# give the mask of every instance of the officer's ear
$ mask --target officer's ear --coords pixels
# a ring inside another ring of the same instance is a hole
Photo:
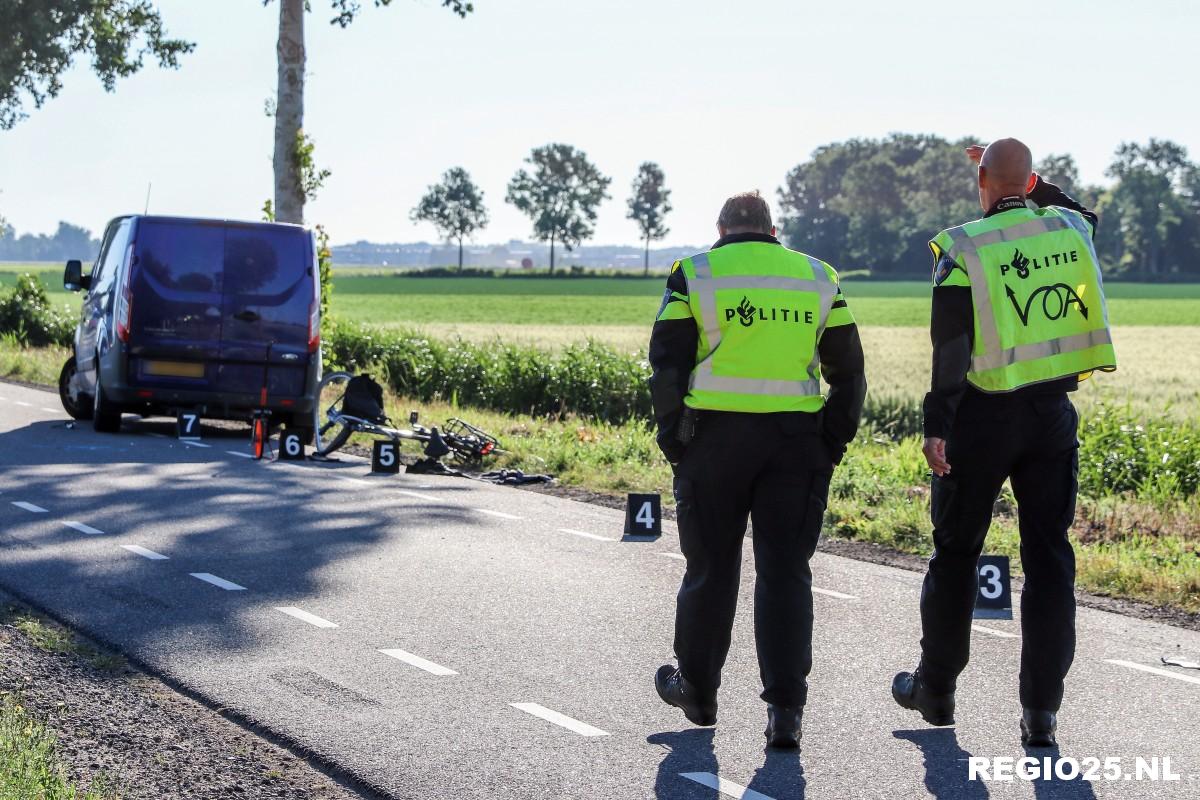
[[[773,224],[770,230],[770,235],[773,237],[777,237],[777,227]]]

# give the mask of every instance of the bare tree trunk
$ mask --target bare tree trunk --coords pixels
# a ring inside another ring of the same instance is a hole
[[[555,265],[555,236],[553,232],[550,241],[550,256],[549,273],[553,276]]]
[[[304,199],[295,152],[297,140],[303,125],[305,64],[304,21],[304,0],[279,0],[280,10],[277,50],[277,95],[275,121],[275,139],[273,163],[275,184],[275,218],[280,222],[303,223]]]
[[[463,240],[461,236],[458,239],[458,271],[462,272],[464,264],[463,251]]]
[[[649,246],[650,240],[648,235],[645,240],[644,265],[644,275],[647,276],[649,275]]]

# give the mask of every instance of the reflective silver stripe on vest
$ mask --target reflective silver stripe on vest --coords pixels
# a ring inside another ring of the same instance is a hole
[[[721,334],[716,305],[715,292],[704,287],[712,282],[712,271],[707,253],[700,253],[691,258],[695,274],[695,280],[690,282],[688,286],[689,296],[696,296],[700,306],[701,316],[708,347],[710,352],[714,351],[719,345],[721,340]]]
[[[1060,211],[1064,219],[1078,232],[1085,243],[1091,257],[1099,290],[1103,297],[1103,280],[1099,257],[1095,249],[1094,239],[1083,218],[1075,212],[1069,211]],[[1109,327],[1107,304],[1102,302],[1101,306],[1105,327]]]
[[[698,363],[689,380],[689,388],[752,395],[781,396],[816,396],[820,394],[820,384],[816,370],[819,365],[816,348],[828,319],[836,289],[820,261],[807,256],[814,274],[813,279],[772,276],[743,275],[714,278],[707,252],[691,257],[695,278],[688,283],[688,294],[697,298],[709,351],[706,357]],[[763,289],[814,292],[819,296],[819,318],[814,345],[814,357],[808,368],[809,380],[797,381],[718,376],[713,372],[713,358],[721,342],[720,322],[716,304],[716,292],[721,289]]]
[[[1047,341],[1021,345],[1001,351],[994,351],[972,358],[972,370],[978,372],[1007,367],[1019,362],[1024,362],[1065,353],[1071,353],[1097,346],[1112,344],[1112,338],[1109,330],[1104,328]]]
[[[750,395],[783,396],[816,396],[820,394],[820,380],[793,381],[717,376],[712,374],[711,356],[698,366],[691,382],[692,387],[698,389]]]

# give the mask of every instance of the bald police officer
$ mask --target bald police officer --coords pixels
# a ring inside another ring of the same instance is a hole
[[[754,620],[764,699],[768,704],[767,740],[771,746],[798,747],[812,656],[813,610],[809,562],[817,543],[833,468],[856,433],[866,388],[860,338],[832,266],[780,245],[766,202],[756,192],[730,198],[721,210],[717,226],[720,237],[710,250],[674,264],[650,341],[651,385],[659,445],[674,469],[680,543],[688,565],[678,595],[674,646],[679,668],[664,664],[654,679],[659,696],[697,725],[715,725],[720,674],[728,652],[739,586],[742,545],[748,518],[752,519],[756,574]],[[821,378],[830,386],[827,399],[821,393]]]
[[[896,675],[891,689],[895,700],[936,726],[954,724],[956,679],[967,664],[973,607],[978,588],[977,563],[1001,485],[1009,478],[1018,506],[1024,586],[1021,601],[1022,648],[1020,677],[1021,739],[1026,746],[1054,746],[1065,677],[1073,660],[1075,641],[1074,554],[1067,535],[1074,516],[1077,487],[1077,415],[1067,395],[1094,370],[1113,370],[1116,365],[1099,266],[1092,241],[1097,216],[1033,173],[1030,149],[1013,138],[966,151],[977,166],[982,219],[941,232],[930,244],[935,261],[931,327],[934,350],[932,387],[924,403],[925,455],[933,472],[931,502],[935,546],[921,596],[922,637],[919,667]]]

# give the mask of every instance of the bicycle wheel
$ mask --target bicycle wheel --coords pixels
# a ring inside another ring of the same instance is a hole
[[[333,452],[345,444],[354,431],[351,426],[338,422],[342,402],[348,381],[354,376],[350,373],[339,371],[326,374],[320,382],[314,412],[314,450],[316,455],[323,456]]]

